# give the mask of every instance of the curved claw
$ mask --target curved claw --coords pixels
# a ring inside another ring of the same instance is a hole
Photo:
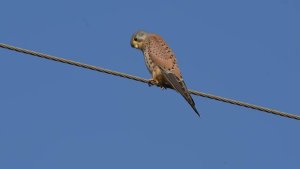
[[[153,79],[149,79],[148,84],[150,88],[152,85],[157,85],[158,86],[159,85],[158,81],[157,81]]]
[[[154,82],[151,78],[148,82],[148,86],[151,87],[153,84],[154,86]]]
[[[149,88],[150,87],[153,85],[154,85],[150,80],[148,83]]]

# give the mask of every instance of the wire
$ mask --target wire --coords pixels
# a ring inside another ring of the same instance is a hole
[[[8,49],[14,51],[31,55],[51,60],[68,64],[88,69],[113,75],[133,80],[149,84],[151,82],[147,79],[146,79],[131,75],[120,72],[115,71],[98,67],[82,63],[53,56],[46,54],[41,53],[30,50],[24,49],[9,45],[1,43],[0,46],[2,48]],[[214,95],[196,91],[192,90],[189,90],[190,93],[194,95],[205,97],[211,99],[236,105],[261,111],[281,116],[298,120],[300,120],[300,116],[279,111],[247,103],[235,100],[222,97]]]

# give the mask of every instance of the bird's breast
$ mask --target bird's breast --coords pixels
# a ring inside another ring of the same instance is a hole
[[[153,62],[148,53],[149,52],[144,52],[144,57],[145,63],[149,72],[152,74],[153,70],[154,70],[154,66],[155,66]]]

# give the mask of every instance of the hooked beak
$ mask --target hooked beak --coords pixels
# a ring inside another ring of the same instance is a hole
[[[138,48],[138,44],[134,41],[131,41],[131,47],[136,48]]]

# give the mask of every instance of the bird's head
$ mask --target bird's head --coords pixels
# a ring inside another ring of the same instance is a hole
[[[147,33],[143,31],[139,31],[135,33],[134,33],[131,38],[131,46],[134,48],[140,49],[142,50],[144,43],[148,34],[149,33]]]

